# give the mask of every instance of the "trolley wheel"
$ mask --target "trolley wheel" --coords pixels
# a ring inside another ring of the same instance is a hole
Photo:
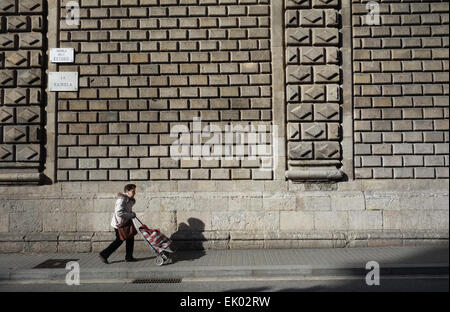
[[[165,254],[166,259],[165,260],[165,264],[168,263],[173,263],[172,254]]]
[[[164,264],[164,260],[163,257],[159,256],[158,256],[155,261],[156,265],[160,266]]]

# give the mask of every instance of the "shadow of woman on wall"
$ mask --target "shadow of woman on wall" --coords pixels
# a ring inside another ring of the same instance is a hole
[[[170,238],[172,241],[170,248],[175,251],[172,258],[173,263],[181,261],[188,261],[198,259],[205,255],[203,243],[206,240],[202,233],[205,228],[204,222],[199,219],[193,218],[188,218],[187,223],[180,223],[176,232],[172,234]]]

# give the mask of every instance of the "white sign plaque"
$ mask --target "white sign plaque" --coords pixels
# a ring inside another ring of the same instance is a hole
[[[73,63],[74,61],[74,49],[72,48],[51,48],[50,51],[50,59],[52,63]]]
[[[78,72],[49,72],[49,83],[48,81],[49,87],[49,91],[77,91],[78,89]]]

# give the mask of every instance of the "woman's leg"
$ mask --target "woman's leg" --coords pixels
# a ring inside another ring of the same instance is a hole
[[[126,255],[125,259],[128,260],[129,260],[133,259],[134,241],[134,237],[132,237],[126,240]]]
[[[105,249],[101,252],[100,253],[101,256],[106,259],[116,250],[120,247],[123,242],[124,241],[121,241],[119,237],[118,231],[116,228],[115,231],[116,239]]]

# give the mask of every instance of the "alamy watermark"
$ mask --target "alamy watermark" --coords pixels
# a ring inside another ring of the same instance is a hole
[[[369,10],[368,14],[367,14],[365,19],[366,25],[380,25],[380,6],[378,2],[374,1],[371,1],[366,3],[366,9]]]
[[[368,286],[375,286],[373,285],[379,286],[380,284],[380,266],[378,262],[376,261],[370,261],[366,263],[366,270],[371,270],[366,274],[365,281]]]
[[[176,125],[170,128],[170,137],[178,138],[170,145],[170,157],[175,160],[240,160],[244,159],[249,160],[259,160],[259,170],[274,170],[278,163],[278,129],[276,125],[228,125],[222,126],[213,123],[209,123],[203,127],[201,118],[197,117],[193,118],[192,129],[185,125]]]
[[[73,285],[80,285],[80,266],[78,262],[76,261],[71,261],[66,264],[66,265],[65,269],[70,271],[66,274],[65,281],[65,283],[70,286]]]
[[[67,13],[65,17],[65,21],[67,25],[71,25],[71,26],[80,24],[80,12],[79,3],[76,1],[71,1],[67,2],[65,7],[67,11]]]

